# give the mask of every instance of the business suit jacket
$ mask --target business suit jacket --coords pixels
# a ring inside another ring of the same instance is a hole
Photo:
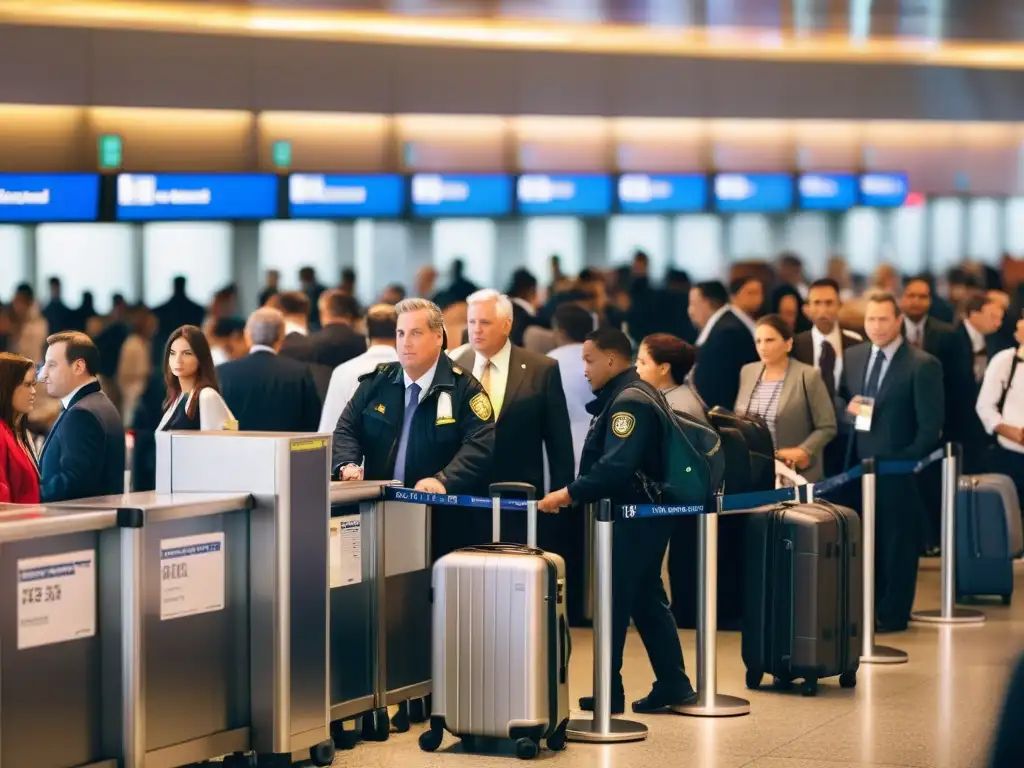
[[[814,357],[815,353],[813,331],[805,331],[794,336],[791,358],[810,366],[814,366]],[[863,338],[853,331],[843,328],[841,329],[842,349],[836,352],[842,354],[843,365],[845,369],[846,350],[863,343]]]
[[[965,355],[952,326],[928,316],[925,321],[922,349],[936,358],[941,365],[943,377],[944,406],[943,429],[948,431],[958,432],[964,420],[961,411],[963,404],[964,392],[973,389],[973,374],[970,358]],[[906,339],[906,322],[900,331]]]
[[[254,431],[315,432],[319,424],[320,402],[308,364],[266,351],[258,350],[242,358],[222,364],[217,369],[222,396],[238,422],[239,431]]]
[[[719,406],[730,409],[734,407],[739,389],[740,372],[744,365],[757,361],[758,357],[753,337],[746,325],[730,311],[723,314],[715,324],[704,343],[698,348],[697,363],[693,373],[693,383],[698,393],[710,409]]]
[[[323,364],[317,361],[318,350],[314,340],[315,334],[309,335],[296,332],[291,332],[286,335],[279,354],[284,357],[304,363],[307,367],[321,405],[326,397],[333,368]]]
[[[973,343],[964,325],[960,322],[954,330],[955,346],[955,355],[951,370],[944,370],[944,377],[952,380],[947,388],[947,394],[951,390],[955,395],[947,410],[949,414],[944,432],[948,440],[961,443],[964,450],[964,473],[975,474],[983,471],[987,460],[986,451],[992,440],[981,423],[976,411],[976,405],[982,384],[974,378],[974,358]],[[991,358],[986,344],[986,355]]]
[[[40,457],[41,499],[45,503],[124,493],[125,439],[123,423],[117,410],[101,389],[99,382],[92,382],[78,391],[54,424],[45,442]]]
[[[333,373],[334,368],[366,352],[367,348],[367,342],[365,337],[354,330],[349,324],[332,324],[313,334],[309,338],[312,349],[310,362],[328,367]]]
[[[799,471],[810,483],[819,480],[823,474],[823,450],[837,435],[836,415],[833,403],[819,371],[811,366],[791,358],[779,398],[776,420],[776,449],[800,447],[812,458],[808,468]],[[745,413],[764,369],[762,363],[751,363],[742,368],[738,396],[735,407],[736,413]]]

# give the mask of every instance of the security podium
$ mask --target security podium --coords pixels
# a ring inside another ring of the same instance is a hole
[[[254,500],[249,519],[249,656],[251,747],[260,757],[261,765],[289,764],[292,760],[309,759],[316,765],[331,765],[334,751],[329,732],[328,643],[328,544],[330,437],[325,435],[223,431],[219,432],[157,432],[157,493],[233,492],[251,494]]]

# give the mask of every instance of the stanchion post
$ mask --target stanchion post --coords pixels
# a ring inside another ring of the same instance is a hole
[[[976,610],[956,607],[956,508],[959,486],[962,451],[959,444],[947,443],[942,461],[941,556],[941,606],[938,610],[919,611],[912,614],[913,621],[925,624],[946,625],[950,624],[975,625],[985,622],[984,614]]]
[[[574,719],[569,721],[566,732],[567,739],[571,741],[598,743],[627,742],[646,739],[649,730],[642,723],[611,717],[612,658],[612,543],[614,515],[610,500],[604,499],[598,503],[594,517],[594,555],[593,562],[595,590],[594,611],[594,654],[593,679],[594,710],[592,719]]]
[[[716,510],[698,516],[698,582],[699,586],[697,646],[697,664],[698,668],[697,697],[695,703],[671,707],[673,712],[684,715],[706,717],[740,716],[750,712],[750,702],[741,698],[717,693],[717,662],[718,528],[719,514],[723,508],[723,497],[720,493],[716,498]]]
[[[875,633],[876,533],[877,465],[875,459],[869,458],[862,461],[862,525],[861,538],[862,556],[863,626],[860,662],[868,664],[899,664],[908,662],[907,652],[875,643]]]

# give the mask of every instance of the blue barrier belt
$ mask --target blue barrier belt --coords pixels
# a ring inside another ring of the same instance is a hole
[[[863,473],[863,469],[860,465],[847,471],[823,480],[813,484],[814,494],[816,497],[831,492],[849,483],[862,477]]]
[[[776,490],[727,495],[723,497],[723,511],[730,511],[745,510],[763,506],[774,505],[785,502],[799,500],[797,487],[785,487]]]
[[[428,493],[395,486],[385,486],[384,491],[384,500],[396,501],[434,506],[453,506],[473,508],[492,509],[493,502],[490,497]],[[500,507],[504,510],[526,510],[526,499],[502,499]]]

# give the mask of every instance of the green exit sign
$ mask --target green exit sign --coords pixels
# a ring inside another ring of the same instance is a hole
[[[292,160],[292,146],[290,141],[280,140],[274,142],[272,146],[272,161],[275,167],[280,168],[287,168],[291,166]]]
[[[107,170],[116,170],[121,167],[123,154],[122,140],[121,136],[114,134],[107,134],[99,136],[98,143],[98,165],[100,169]]]

